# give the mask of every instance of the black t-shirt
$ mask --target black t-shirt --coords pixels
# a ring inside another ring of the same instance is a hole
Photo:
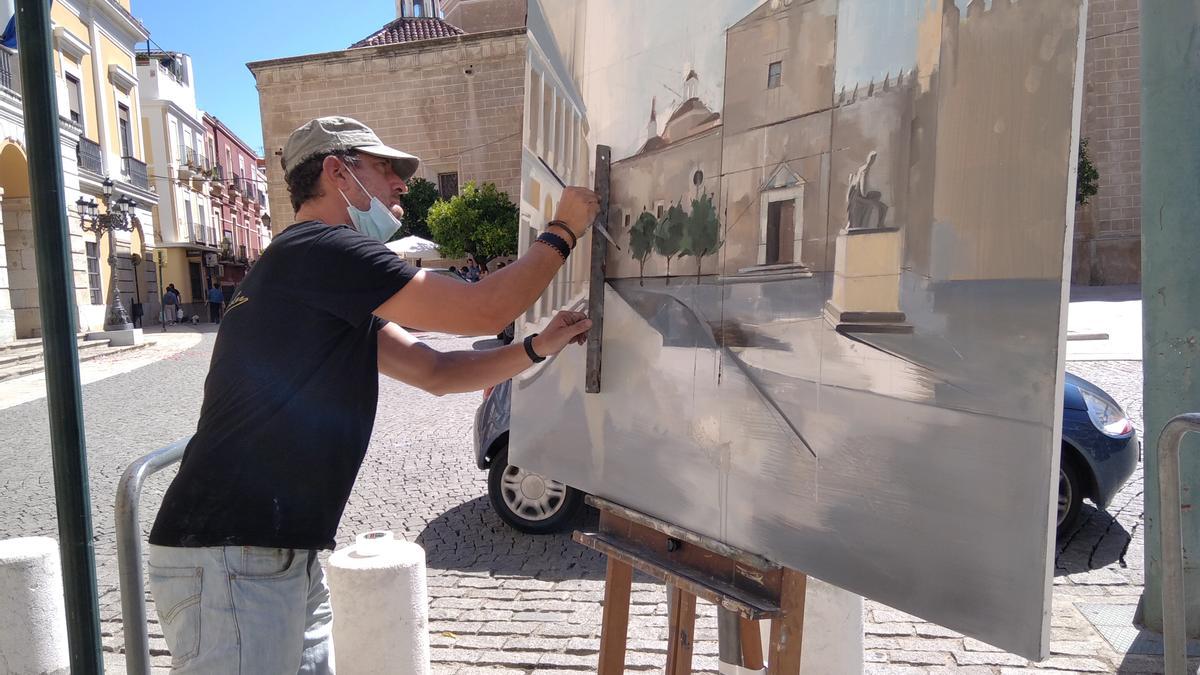
[[[334,548],[336,529],[366,451],[374,422],[378,392],[377,332],[385,324],[371,313],[417,273],[386,246],[348,227],[305,222],[292,225],[270,244],[229,303],[216,340],[197,431],[186,449],[178,474],[166,492],[149,540],[156,545],[194,547],[236,545],[309,549]]]

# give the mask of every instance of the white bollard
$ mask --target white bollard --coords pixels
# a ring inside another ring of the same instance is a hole
[[[333,637],[336,665],[339,675],[369,675],[399,673],[410,675],[427,675],[430,671],[430,651],[428,627],[428,595],[426,581],[425,551],[419,545],[394,538],[391,532],[375,531],[359,535],[355,544],[334,553],[329,560],[328,576],[334,617]]]
[[[57,541],[46,537],[29,537],[0,541],[0,675],[51,674],[65,674],[69,672],[69,655],[61,568]]]
[[[863,597],[809,576],[807,583],[805,620],[803,634],[803,652],[801,666],[801,675],[814,675],[832,673],[854,675],[863,673]]]

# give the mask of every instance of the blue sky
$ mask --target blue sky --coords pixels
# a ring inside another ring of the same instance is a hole
[[[253,61],[344,49],[350,44],[370,34],[395,17],[395,0],[357,0],[351,10],[323,0],[211,0],[201,3],[189,3],[164,0],[133,0],[132,11],[150,31],[152,41],[165,50],[185,52],[193,57],[198,103],[201,108],[219,118],[252,147],[261,151],[262,138],[258,98],[254,78],[244,64]]]

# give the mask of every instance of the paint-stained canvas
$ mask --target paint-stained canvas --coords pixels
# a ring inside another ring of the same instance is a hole
[[[531,0],[520,239],[526,249],[551,215],[563,183],[591,184],[597,145],[611,146],[610,245],[607,260],[601,394],[584,393],[585,351],[569,350],[514,380],[511,462],[768,558],[1024,656],[1044,657],[1048,643],[1052,518],[1057,485],[1064,321],[1064,253],[1073,213],[1085,1],[1065,0]],[[554,284],[519,324],[522,332],[536,331],[557,308],[585,306],[589,265],[586,238]]]

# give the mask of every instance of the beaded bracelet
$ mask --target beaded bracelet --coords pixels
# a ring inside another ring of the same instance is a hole
[[[536,242],[549,246],[558,252],[565,262],[570,254],[571,250],[563,238],[553,233],[548,232],[544,232],[537,238]]]
[[[547,227],[552,226],[557,226],[564,230],[571,239],[570,246],[571,249],[575,248],[578,242],[578,238],[570,228],[566,224],[563,220],[551,220],[547,225]]]

